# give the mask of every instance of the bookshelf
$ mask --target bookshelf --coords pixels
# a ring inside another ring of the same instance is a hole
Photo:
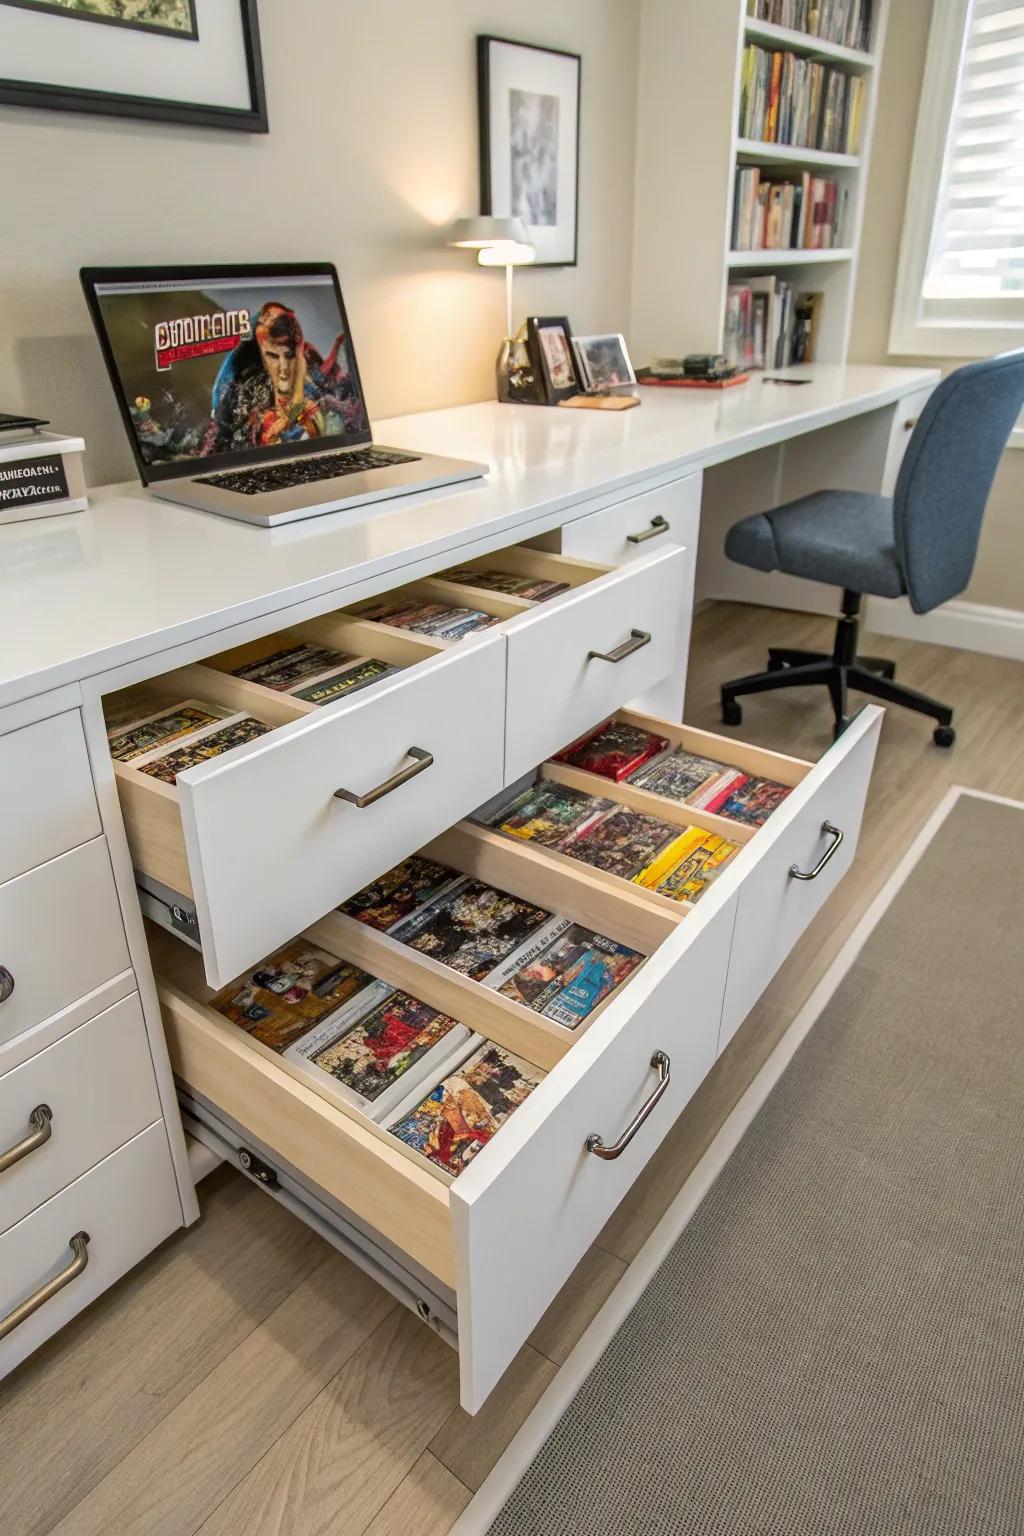
[[[775,273],[798,291],[823,294],[815,361],[841,363],[847,356],[864,208],[864,190],[875,118],[876,90],[890,0],[874,0],[869,51],[854,49],[750,17],[744,0],[641,0],[640,89],[637,128],[636,218],[630,343],[637,362],[647,362],[651,356],[722,350],[728,285]],[[826,65],[863,80],[865,93],[859,146],[853,155],[755,140],[739,135],[743,50],[750,44]],[[798,177],[801,172],[835,181],[845,209],[838,247],[820,249],[732,250],[733,202],[737,168],[759,166],[771,177]]]

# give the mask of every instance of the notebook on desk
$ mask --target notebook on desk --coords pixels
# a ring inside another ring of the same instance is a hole
[[[82,269],[83,286],[142,482],[158,497],[246,522],[272,526],[479,477],[488,471],[484,464],[374,444],[336,270],[332,264]]]

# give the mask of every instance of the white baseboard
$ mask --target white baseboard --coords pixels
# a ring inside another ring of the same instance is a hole
[[[907,599],[869,599],[864,627],[874,633],[963,649],[1015,660],[1024,660],[1024,612],[955,599],[924,615],[914,614]]]

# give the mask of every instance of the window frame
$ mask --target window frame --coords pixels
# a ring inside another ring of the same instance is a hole
[[[940,0],[933,9],[907,196],[889,338],[889,353],[894,356],[980,358],[1024,344],[1024,306],[1012,298],[1020,318],[1006,318],[997,324],[977,318],[953,320],[925,315],[923,290],[962,57],[967,43],[967,24],[971,0]],[[979,308],[978,300],[965,301]]]

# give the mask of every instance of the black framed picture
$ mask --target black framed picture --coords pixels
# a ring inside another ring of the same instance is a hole
[[[534,372],[542,382],[546,404],[553,405],[580,392],[581,386],[570,324],[567,317],[529,317],[527,321],[527,341]]]
[[[536,249],[536,265],[575,265],[577,260],[579,129],[581,56],[492,36],[477,38],[481,173],[481,213],[521,218]]]
[[[256,0],[0,0],[0,104],[85,112],[267,133],[268,125]]]

